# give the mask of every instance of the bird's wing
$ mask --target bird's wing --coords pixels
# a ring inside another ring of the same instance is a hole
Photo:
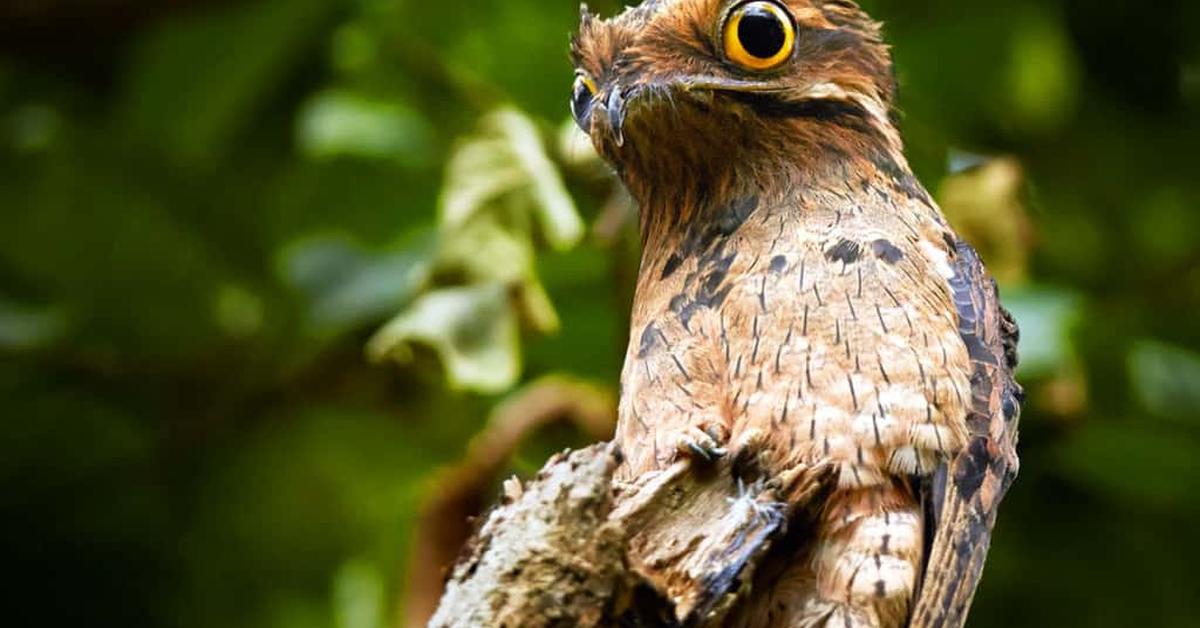
[[[927,560],[909,624],[913,628],[956,628],[964,624],[986,556],[998,506],[1017,473],[1018,461],[1016,452],[1017,428],[1022,390],[1012,377],[1016,364],[1017,327],[1008,312],[1000,306],[994,280],[986,272],[976,252],[961,240],[956,247],[955,275],[950,281],[959,318],[959,328],[972,362],[972,396],[967,422],[970,433],[969,445],[956,456],[943,462],[931,477],[925,480],[922,492],[928,525]]]

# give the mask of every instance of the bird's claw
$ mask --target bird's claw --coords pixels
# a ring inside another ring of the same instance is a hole
[[[721,445],[721,434],[715,429],[704,430],[698,427],[691,427],[684,431],[679,437],[676,449],[683,455],[708,462],[712,462],[727,455],[729,451]]]
[[[686,444],[688,450],[697,456],[711,462],[728,454],[727,449],[720,447],[709,447],[689,440]]]

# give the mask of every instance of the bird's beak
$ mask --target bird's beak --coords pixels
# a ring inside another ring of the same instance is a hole
[[[722,77],[706,76],[696,76],[682,80],[680,84],[684,91],[690,93],[736,92],[751,93],[762,93],[779,92],[785,90],[782,86],[768,82],[739,80]]]
[[[606,90],[601,92],[601,97],[593,113],[601,116],[598,120],[615,146],[620,147],[624,144],[624,127],[631,114],[636,115],[652,94],[661,94],[686,95],[691,97],[711,101],[713,93],[740,91],[771,91],[772,88],[757,82],[724,80],[719,78],[699,77],[700,78],[682,80],[671,78],[665,78],[652,82],[640,82],[631,86],[624,84],[619,80],[611,83]]]

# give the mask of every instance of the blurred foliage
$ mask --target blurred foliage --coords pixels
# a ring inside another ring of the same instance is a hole
[[[399,621],[414,523],[438,469],[457,460],[500,397],[546,374],[567,373],[616,389],[636,252],[627,210],[582,137],[563,130],[571,74],[565,43],[577,20],[577,2],[356,0],[77,0],[0,6],[0,471],[4,552],[15,576],[6,621],[18,625],[91,621],[126,625],[379,627]],[[1197,553],[1190,537],[1200,509],[1200,195],[1196,153],[1200,143],[1200,4],[1157,2],[877,0],[865,4],[888,25],[902,87],[903,124],[915,169],[1004,279],[1004,295],[1024,328],[1022,379],[1031,395],[1022,426],[1022,474],[1005,506],[971,626],[1192,626],[1200,609],[1191,571]],[[532,451],[551,451],[580,437],[548,431]],[[592,3],[605,15],[618,9],[612,1]]]

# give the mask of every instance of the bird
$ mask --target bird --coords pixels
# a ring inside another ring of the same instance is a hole
[[[605,20],[581,6],[581,24],[570,45],[575,74],[569,105],[574,119],[637,203],[641,250],[614,438],[623,455],[616,480],[628,482],[686,459],[698,465],[727,456],[752,462],[760,477],[771,478],[799,465],[828,467],[830,490],[820,493],[816,522],[781,567],[755,581],[752,593],[724,625],[752,628],[775,626],[885,627],[963,624],[982,568],[998,503],[1017,473],[1016,434],[1022,391],[1013,376],[1019,331],[976,252],[958,236],[908,164],[898,126],[897,81],[882,26],[851,0],[647,0]]]

